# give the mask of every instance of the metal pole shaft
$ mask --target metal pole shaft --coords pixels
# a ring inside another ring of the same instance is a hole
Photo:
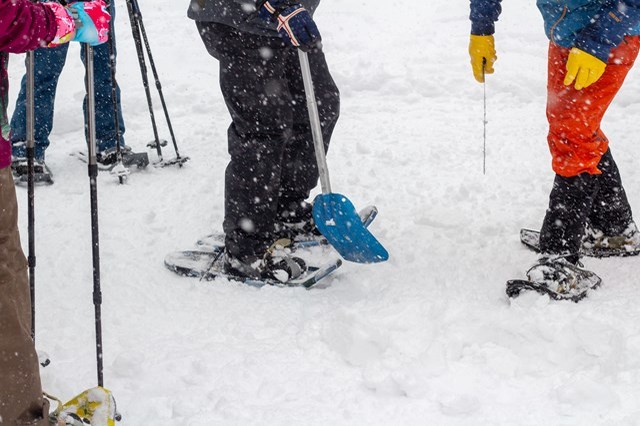
[[[484,112],[483,121],[483,174],[486,174],[486,150],[487,142],[486,144],[487,126],[487,108],[486,85],[486,75],[485,73],[486,59],[483,59],[483,108]]]
[[[312,78],[310,66],[307,53],[301,50],[298,50],[301,69],[305,90],[308,110],[313,139],[321,186],[323,194],[332,193],[331,188],[325,150],[322,133],[320,118],[318,110]]]
[[[88,130],[87,128],[89,160],[88,170],[90,181],[91,217],[92,239],[93,274],[93,299],[95,311],[96,345],[97,368],[98,386],[103,386],[103,355],[101,313],[102,295],[100,281],[100,264],[99,241],[98,211],[97,180],[98,171],[96,158],[95,105],[94,66],[93,48],[89,44],[84,44],[86,64],[87,111],[87,118]]]
[[[31,309],[31,329],[32,337],[35,341],[35,268],[36,264],[35,243],[35,154],[35,51],[28,51],[26,61],[27,74],[26,81],[26,115],[27,149],[28,185],[28,260]]]
[[[155,81],[156,86],[163,110],[176,155],[177,159],[181,159],[179,152],[175,136],[163,93],[162,87],[152,54],[149,42],[144,25],[139,5],[137,0],[132,0],[132,5],[134,9],[134,14],[137,18],[140,30],[144,43],[149,61]]]
[[[126,0],[133,36],[138,58],[144,88],[147,100],[156,146],[156,150],[160,161],[163,161],[161,143],[159,137],[154,113],[148,78],[147,73],[148,73],[140,34],[140,29],[137,16],[132,4],[131,0]]]

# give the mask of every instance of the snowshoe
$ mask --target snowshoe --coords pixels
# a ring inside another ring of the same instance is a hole
[[[28,184],[28,177],[29,173],[28,166],[28,159],[20,157],[13,160],[11,166],[14,182],[15,184],[24,185]],[[52,173],[44,161],[34,160],[34,183],[37,185],[50,185],[54,183]]]
[[[170,159],[166,159],[162,158],[160,161],[153,163],[154,167],[164,167],[176,165],[179,167],[183,167],[186,162],[190,160],[190,157],[186,156],[180,156],[178,153],[176,147],[176,157]],[[158,151],[158,142],[161,147],[165,147],[168,145],[168,141],[165,139],[157,139],[147,143],[147,147],[154,150]],[[162,155],[159,156],[162,157]]]
[[[342,261],[338,259],[331,260],[320,266],[307,266],[301,259],[294,257],[288,260],[279,260],[277,255],[271,260],[273,264],[267,268],[260,264],[265,260],[257,259],[255,264],[249,264],[227,257],[224,247],[218,246],[206,251],[202,250],[184,251],[171,253],[166,256],[164,262],[167,268],[181,276],[194,277],[203,280],[210,281],[221,278],[239,282],[256,287],[261,287],[268,285],[286,287],[299,287],[310,288],[314,286],[341,266]]]
[[[121,148],[122,166],[129,167],[135,166],[140,169],[144,169],[149,163],[148,153],[144,152],[133,152],[131,148],[127,146]],[[114,147],[103,151],[96,154],[96,159],[98,166],[103,168],[105,170],[112,170],[118,163],[117,148]]]
[[[55,425],[62,426],[85,426],[89,424],[93,426],[114,426],[116,420],[120,420],[120,416],[117,412],[115,401],[110,391],[102,387],[96,387],[83,392],[64,404],[56,398],[46,395],[48,398],[58,402],[58,407],[50,416],[50,422]]]
[[[583,249],[586,253],[592,253],[594,257],[625,256],[631,256],[640,254],[640,233],[635,223],[633,221],[621,234],[613,236],[606,235],[602,232],[591,227],[587,227],[586,233],[582,243]]]
[[[147,147],[151,149],[157,149],[158,143],[159,143],[161,147],[165,147],[168,145],[168,141],[165,139],[161,139],[158,141],[159,140],[154,140],[147,143]]]
[[[154,167],[158,167],[163,168],[169,166],[177,165],[179,167],[183,167],[184,164],[190,160],[190,157],[186,156],[182,156],[180,157],[176,157],[168,159],[163,159],[160,161],[153,163]]]
[[[608,236],[601,232],[590,227],[587,227],[580,251],[581,255],[598,258],[635,256],[640,254],[640,232],[636,227],[635,223],[631,223],[622,234],[614,236]],[[530,249],[538,253],[540,252],[539,240],[540,236],[540,232],[535,230],[525,228],[520,230],[520,238],[522,243]]]
[[[134,166],[138,169],[143,169],[147,167],[149,163],[149,158],[147,152],[133,152],[130,147],[124,147],[121,149],[122,161],[121,166],[118,161],[116,148],[109,149],[96,154],[96,158],[98,169],[102,171],[112,171],[114,168],[122,166],[125,168],[131,168]],[[82,151],[77,152],[70,154],[76,157],[85,163],[88,163],[88,157],[86,152]]]
[[[282,233],[281,237],[292,239],[292,248],[295,249],[329,245],[327,239],[316,231],[300,232],[306,225],[299,223],[293,225],[289,224],[280,226],[280,229],[289,228]],[[204,249],[224,246],[225,241],[225,237],[224,233],[213,233],[199,239],[196,244],[201,248]],[[375,206],[368,206],[360,210],[359,214],[364,226],[367,227],[373,222],[379,212]],[[292,231],[292,227],[298,228]]]
[[[523,290],[530,290],[550,296],[553,300],[569,300],[577,302],[586,297],[589,291],[601,286],[601,278],[596,274],[568,261],[565,257],[559,256],[540,257],[536,264],[527,271],[527,280],[511,280],[507,282],[506,294],[511,298],[517,297]]]

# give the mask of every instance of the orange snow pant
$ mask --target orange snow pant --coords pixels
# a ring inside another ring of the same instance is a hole
[[[555,173],[564,177],[573,177],[582,173],[597,174],[601,173],[597,166],[602,156],[608,150],[608,140],[600,127],[603,116],[620,88],[627,74],[632,67],[640,49],[640,35],[624,38],[622,43],[611,52],[605,72],[599,80],[590,86],[581,90],[576,90],[572,85],[566,87],[563,83],[566,73],[566,65],[570,50],[551,43],[549,48],[547,114],[549,125],[548,143],[552,156],[552,166]]]

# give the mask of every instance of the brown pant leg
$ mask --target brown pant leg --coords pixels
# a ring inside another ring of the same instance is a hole
[[[0,425],[31,425],[44,426],[49,424],[47,418],[48,404],[43,400],[37,356],[31,334],[31,316],[30,295],[27,274],[27,263],[21,247],[17,223],[17,204],[14,185],[10,168],[0,169]]]

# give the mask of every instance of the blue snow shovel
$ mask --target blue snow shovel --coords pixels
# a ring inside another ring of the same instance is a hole
[[[316,226],[329,242],[341,255],[346,260],[358,263],[374,263],[386,261],[389,256],[387,251],[382,245],[367,229],[363,224],[353,204],[346,196],[331,192],[331,188],[320,121],[308,57],[306,51],[298,50],[312,132],[322,191],[315,199],[313,205],[313,215]]]

